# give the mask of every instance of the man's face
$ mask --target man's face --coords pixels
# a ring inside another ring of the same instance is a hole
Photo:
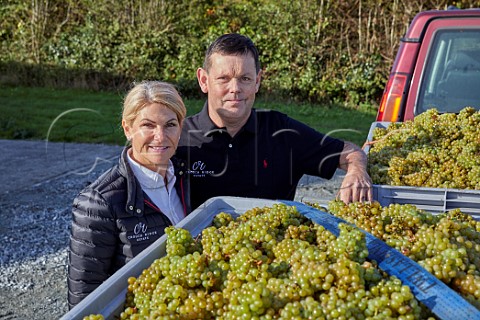
[[[200,68],[197,72],[198,79],[203,92],[208,94],[208,98],[209,114],[215,124],[221,127],[234,123],[245,123],[248,118],[255,99],[255,95],[259,89],[261,74],[261,70],[257,75],[254,58],[250,53],[246,55],[223,55],[215,53],[211,57],[211,66],[209,72]]]

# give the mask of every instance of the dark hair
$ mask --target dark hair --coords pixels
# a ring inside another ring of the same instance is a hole
[[[243,35],[235,33],[231,33],[229,34],[225,34],[217,38],[208,48],[206,52],[203,67],[207,72],[211,66],[210,58],[214,53],[218,53],[222,55],[246,55],[250,52],[252,54],[255,61],[256,72],[258,73],[261,70],[258,51],[251,39]]]

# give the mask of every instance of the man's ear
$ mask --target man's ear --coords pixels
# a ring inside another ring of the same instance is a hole
[[[208,76],[207,71],[202,68],[198,68],[197,71],[197,78],[201,89],[203,93],[208,93],[208,87],[207,82]]]
[[[262,70],[259,70],[259,71],[256,78],[256,93],[257,93],[260,87],[262,74],[263,73]]]

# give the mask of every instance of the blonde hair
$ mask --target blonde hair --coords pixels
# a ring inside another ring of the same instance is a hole
[[[162,105],[173,111],[176,115],[179,122],[181,124],[186,116],[186,108],[180,95],[176,89],[172,84],[160,81],[143,81],[137,84],[134,84],[133,88],[128,92],[124,99],[122,113],[122,118],[127,124],[131,126],[140,111],[145,107],[152,104],[157,103]]]

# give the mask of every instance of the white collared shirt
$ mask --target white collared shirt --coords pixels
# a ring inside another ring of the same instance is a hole
[[[174,187],[176,179],[172,162],[169,160],[168,166],[166,172],[168,184],[169,185],[165,186],[164,178],[158,173],[151,170],[141,165],[131,158],[127,152],[127,158],[130,165],[135,176],[139,182],[142,189],[150,198],[153,202],[160,210],[164,214],[169,218],[173,225],[175,225],[185,217],[182,203]]]

